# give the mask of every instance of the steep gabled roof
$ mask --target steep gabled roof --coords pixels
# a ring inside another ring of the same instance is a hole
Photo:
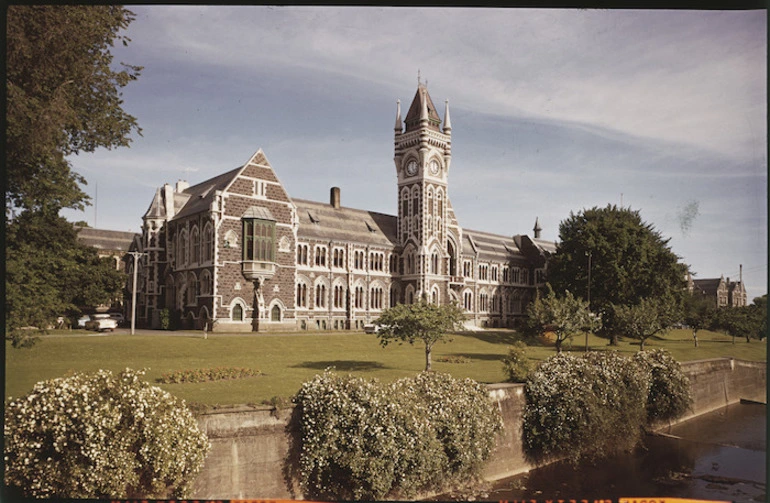
[[[173,219],[180,219],[194,214],[200,212],[208,210],[211,204],[214,200],[215,193],[225,189],[244,167],[239,167],[193,186],[189,187],[182,192],[187,198],[182,207],[178,209]]]
[[[705,279],[693,279],[694,288],[705,294],[710,295],[716,295],[717,292],[720,285],[723,280],[722,278],[709,278]]]
[[[427,110],[429,122],[429,128],[436,131],[440,131],[441,120],[426,88],[423,84],[419,84],[417,91],[405,118],[406,132],[419,128],[423,105],[427,106]]]
[[[397,246],[397,217],[374,212],[343,207],[335,208],[328,204],[299,199],[292,199],[296,206],[299,219],[298,237],[308,239],[316,239],[342,242],[347,241],[358,243],[392,247]]]

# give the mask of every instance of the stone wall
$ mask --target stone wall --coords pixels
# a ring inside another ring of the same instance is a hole
[[[208,435],[212,444],[212,449],[196,482],[192,497],[203,499],[237,499],[250,498],[273,499],[299,499],[301,495],[295,485],[291,486],[286,481],[284,462],[290,449],[289,418],[292,410],[274,411],[269,409],[243,407],[203,414],[198,419],[199,425]],[[680,419],[680,422],[745,399],[766,402],[766,363],[723,359],[712,359],[686,363],[682,365],[691,382],[694,400],[693,412]],[[490,395],[497,404],[503,416],[504,429],[498,438],[497,446],[483,473],[488,480],[495,480],[527,471],[533,467],[524,458],[521,440],[523,408],[525,404],[523,384],[496,384],[489,386]]]

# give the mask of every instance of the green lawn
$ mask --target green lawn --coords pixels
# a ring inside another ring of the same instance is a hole
[[[31,349],[14,349],[6,341],[6,397],[17,397],[30,391],[35,382],[64,375],[71,371],[91,371],[102,368],[117,372],[127,367],[146,370],[146,379],[152,382],[168,371],[220,367],[245,367],[258,369],[265,375],[238,380],[193,384],[158,384],[164,389],[192,403],[212,405],[258,404],[273,397],[288,397],[294,394],[302,383],[327,368],[334,367],[338,372],[388,381],[417,373],[424,368],[423,346],[395,345],[381,348],[375,336],[357,333],[258,335],[212,334],[205,341],[200,332],[148,335],[99,335],[80,331],[64,331],[45,336]],[[435,345],[433,353],[434,370],[487,383],[505,380],[500,360],[507,352],[508,345],[519,338],[515,331],[496,330],[456,334],[451,343]],[[694,349],[690,330],[674,330],[664,337],[648,340],[646,348],[667,348],[679,361],[723,357],[766,362],[766,343],[754,340],[748,344],[739,338],[733,346],[731,337],[711,332],[699,333],[700,347]],[[541,360],[555,354],[553,345],[538,343],[529,347],[528,356],[534,360]],[[605,339],[589,336],[589,345],[592,350],[610,350]],[[631,355],[638,350],[638,343],[622,340],[617,350]],[[446,356],[463,356],[471,360],[466,363],[445,363],[438,360]],[[583,352],[586,338],[579,336],[572,341],[572,351]],[[566,351],[570,350],[569,342],[564,345]]]

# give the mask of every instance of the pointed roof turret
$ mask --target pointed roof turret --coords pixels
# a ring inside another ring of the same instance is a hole
[[[428,128],[440,132],[439,128],[441,121],[436,110],[436,108],[432,101],[424,84],[420,83],[414,98],[407,113],[405,120],[406,126],[406,132],[419,129],[421,120],[427,119],[428,123]]]
[[[401,113],[400,100],[397,100],[397,114],[394,129],[396,132],[400,133],[403,131]]]
[[[539,220],[537,216],[536,219],[535,224],[533,230],[535,239],[539,239],[541,234],[542,229],[539,223]]]
[[[444,133],[448,134],[451,130],[451,125],[449,109],[448,100],[447,98],[445,101],[444,129],[443,127]]]

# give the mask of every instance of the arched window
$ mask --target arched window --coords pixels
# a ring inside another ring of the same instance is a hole
[[[300,282],[297,285],[297,303],[296,301],[297,307],[307,308],[307,284]]]
[[[271,321],[276,322],[280,322],[281,320],[281,309],[278,305],[274,305],[271,310]]]
[[[326,288],[324,284],[317,284],[315,292],[315,308],[322,308],[326,306]]]
[[[232,321],[243,321],[244,314],[242,305],[238,303],[233,306],[232,311]]]
[[[208,270],[204,270],[201,274],[200,279],[200,295],[212,295],[212,286],[211,275]]]
[[[182,230],[179,235],[179,243],[178,248],[179,252],[178,257],[180,267],[189,264],[189,258],[188,235],[186,230]]]
[[[194,226],[191,232],[191,251],[191,262],[196,265],[200,259],[200,243],[198,227]]]
[[[201,252],[203,262],[208,262],[212,260],[213,250],[213,227],[211,223],[207,223],[204,228],[203,237],[201,247],[202,254]]]

